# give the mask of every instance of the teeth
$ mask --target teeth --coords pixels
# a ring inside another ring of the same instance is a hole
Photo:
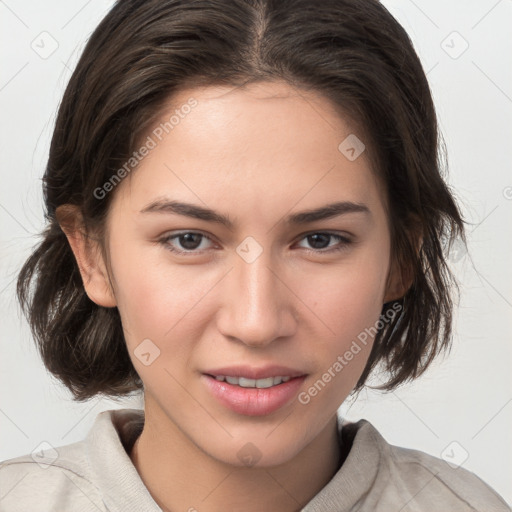
[[[215,379],[219,381],[225,381],[233,385],[237,385],[241,387],[250,388],[268,388],[286,382],[290,380],[290,376],[278,376],[259,379],[251,379],[243,377],[221,376],[216,376]]]

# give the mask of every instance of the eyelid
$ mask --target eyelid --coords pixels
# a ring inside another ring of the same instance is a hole
[[[348,241],[353,241],[354,235],[346,231],[341,231],[325,229],[324,230],[320,229],[312,230],[307,232],[303,233],[298,236],[297,240],[300,240],[308,236],[315,234],[323,234],[330,235],[334,237],[340,237]]]

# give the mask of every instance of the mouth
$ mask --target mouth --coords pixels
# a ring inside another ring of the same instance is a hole
[[[267,368],[263,370],[239,369],[223,369],[202,374],[201,379],[205,385],[207,390],[218,403],[229,410],[245,416],[259,416],[268,415],[280,409],[291,402],[298,394],[307,375],[302,372],[281,368],[279,374],[275,369]],[[257,374],[267,373],[267,375],[258,378]],[[268,374],[273,371],[273,375]]]

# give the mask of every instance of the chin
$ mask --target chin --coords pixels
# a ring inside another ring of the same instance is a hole
[[[262,468],[283,465],[295,458],[308,444],[308,440],[301,435],[295,436],[283,425],[275,427],[278,423],[268,426],[268,425],[251,428],[238,428],[236,433],[226,425],[227,429],[233,437],[226,439],[227,435],[220,438],[210,437],[207,444],[201,443],[200,448],[212,458],[229,465],[239,467],[253,467]]]

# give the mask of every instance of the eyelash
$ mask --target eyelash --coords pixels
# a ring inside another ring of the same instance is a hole
[[[315,231],[303,235],[300,241],[310,236],[318,234],[325,235],[338,239],[341,243],[333,248],[327,250],[323,249],[312,249],[302,248],[308,253],[317,255],[320,254],[330,254],[346,250],[348,246],[353,242],[346,237],[330,232]],[[171,240],[176,239],[184,235],[191,234],[201,235],[202,237],[211,241],[210,237],[200,232],[192,231],[184,231],[174,234],[165,236],[158,241],[160,243],[168,250],[179,255],[198,255],[203,253],[205,251],[187,250],[179,250],[173,247],[170,243]]]

